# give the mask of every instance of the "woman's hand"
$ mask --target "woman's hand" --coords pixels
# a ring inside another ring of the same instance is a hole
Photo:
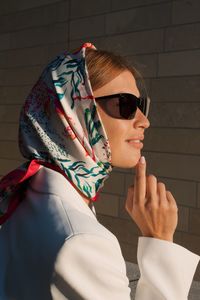
[[[172,241],[173,243],[173,235],[177,226],[178,220],[178,208],[175,200],[171,192],[167,191],[164,184],[160,182],[157,182],[157,178],[152,175],[146,176],[146,163],[144,158],[141,158],[136,167],[136,174],[134,184],[128,188],[128,192],[125,207],[129,214],[141,231],[143,236],[148,237],[152,237],[165,240]]]

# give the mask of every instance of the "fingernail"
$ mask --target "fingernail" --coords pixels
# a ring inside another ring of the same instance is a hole
[[[142,164],[145,164],[145,157],[143,156],[141,156],[140,161]]]

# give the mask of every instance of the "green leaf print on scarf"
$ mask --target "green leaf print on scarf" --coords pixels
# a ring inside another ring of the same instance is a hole
[[[99,121],[96,121],[95,123],[94,116],[96,112],[96,108],[94,105],[93,108],[92,113],[90,109],[85,109],[85,113],[84,118],[85,116],[85,122],[86,126],[89,136],[89,141],[91,146],[95,145],[102,137],[103,136],[99,134],[98,129],[101,125]]]

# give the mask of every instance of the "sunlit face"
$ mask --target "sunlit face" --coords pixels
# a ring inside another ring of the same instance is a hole
[[[141,150],[143,146],[142,140],[144,139],[144,130],[150,126],[149,121],[143,113],[138,109],[137,110],[134,119],[130,120],[126,120],[118,119],[112,117],[107,114],[97,103],[97,109],[102,121],[107,134],[111,149],[111,162],[113,166],[123,168],[129,168],[134,167],[137,163],[141,155]],[[119,75],[107,84],[100,88],[94,91],[94,96],[97,97],[119,93],[131,93],[138,97],[140,95],[134,78],[131,72],[126,70]]]

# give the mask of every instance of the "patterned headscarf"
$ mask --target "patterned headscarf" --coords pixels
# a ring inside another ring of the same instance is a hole
[[[28,161],[18,168],[6,175],[0,182],[0,224],[6,221],[21,201],[23,197],[24,183],[40,169],[42,164],[61,173],[69,180],[72,185],[76,187],[87,197],[92,201],[97,200],[98,192],[103,185],[112,170],[111,159],[111,151],[107,136],[100,117],[98,113],[88,73],[85,57],[85,52],[87,47],[96,50],[95,46],[90,43],[85,43],[76,52],[72,53],[65,51],[60,54],[51,62],[47,66],[42,73],[39,79],[32,89],[26,100],[21,112],[19,130],[19,145],[21,153]]]

